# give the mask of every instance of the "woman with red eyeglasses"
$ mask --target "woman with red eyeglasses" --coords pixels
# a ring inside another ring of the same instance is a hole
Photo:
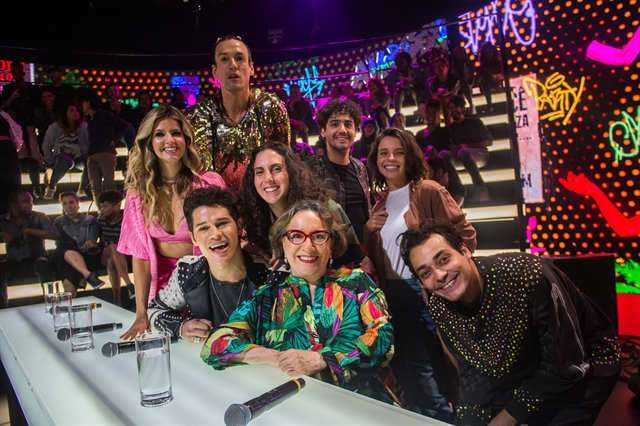
[[[347,248],[346,226],[336,220],[332,211],[322,202],[306,200],[298,202],[282,214],[270,229],[270,240],[274,256],[290,265],[291,274],[281,282],[261,286],[252,297],[231,314],[227,322],[212,331],[201,352],[201,358],[215,369],[219,370],[238,364],[270,364],[292,377],[307,375],[386,402],[402,405],[391,390],[388,364],[393,354],[393,331],[390,325],[384,295],[363,270],[342,268],[332,273],[327,270],[332,257],[341,255]]]

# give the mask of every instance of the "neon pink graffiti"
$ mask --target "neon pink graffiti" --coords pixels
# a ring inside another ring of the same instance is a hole
[[[633,63],[640,52],[640,26],[634,34],[627,45],[623,48],[619,49],[604,45],[594,40],[589,44],[587,51],[587,58],[593,59],[600,62],[610,65],[619,65],[617,66],[629,65]]]
[[[539,252],[543,252],[547,250],[545,247],[535,247],[532,241],[532,230],[536,228],[537,224],[537,219],[533,216],[529,218],[527,227],[526,234],[527,237],[530,242],[530,246],[531,254],[535,254]]]

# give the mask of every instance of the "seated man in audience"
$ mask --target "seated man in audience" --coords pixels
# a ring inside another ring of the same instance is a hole
[[[451,116],[447,108],[448,101],[452,96],[457,95],[460,88],[460,78],[450,71],[449,62],[445,57],[438,57],[432,64],[436,74],[429,78],[425,86],[426,97],[437,99],[440,103],[440,108],[443,112],[445,125],[451,123]]]
[[[455,179],[451,179],[448,172],[445,161],[442,158],[436,157],[434,158],[428,158],[427,162],[431,170],[430,179],[439,183],[445,188],[460,207],[463,205],[466,194],[466,187],[460,182],[459,178]]]
[[[238,224],[237,197],[228,190],[217,187],[210,187],[195,190],[186,197],[184,204],[184,214],[193,243],[199,247],[203,255],[199,256],[186,256],[179,260],[167,286],[161,290],[150,303],[148,313],[150,321],[156,329],[168,332],[172,336],[177,336],[187,341],[197,343],[205,341],[211,329],[224,322],[233,311],[244,301],[250,298],[256,288],[266,283],[269,272],[264,263],[254,263],[250,254],[241,249],[239,241],[241,230]]]
[[[71,191],[60,194],[60,201],[63,208],[64,214],[55,219],[54,223],[60,232],[61,238],[56,241],[57,248],[56,253],[57,263],[63,277],[63,284],[65,291],[72,293],[72,297],[76,296],[77,288],[84,288],[87,282],[96,290],[105,284],[98,276],[95,271],[101,267],[101,255],[97,240],[99,236],[99,229],[94,216],[79,213],[79,203],[77,195]]]
[[[400,51],[395,56],[394,60],[395,66],[391,68],[387,78],[386,84],[388,89],[392,94],[394,101],[394,107],[396,113],[400,111],[407,96],[412,98],[417,107],[420,101],[425,81],[420,67],[416,65],[412,65],[412,59],[411,54],[405,51]]]
[[[450,152],[443,152],[439,153],[447,162],[450,158],[455,163],[457,159],[462,163],[472,179],[475,193],[470,197],[468,201],[477,202],[489,201],[491,198],[487,187],[478,169],[485,166],[489,160],[489,154],[487,147],[493,144],[492,136],[481,120],[475,117],[465,117],[465,102],[462,96],[456,95],[449,99],[448,107],[453,121],[449,125],[452,147]]]
[[[44,239],[55,239],[59,237],[59,231],[43,213],[33,211],[33,201],[31,195],[25,191],[20,190],[10,193],[8,200],[11,210],[7,214],[0,216],[0,241],[6,244],[6,260],[0,263],[0,309],[8,307],[7,280],[17,270],[33,270],[41,283],[55,281],[55,268],[48,256],[44,243]]]
[[[99,203],[100,215],[97,220],[100,231],[100,237],[102,248],[101,264],[106,267],[111,284],[115,303],[121,306],[121,277],[125,281],[128,293],[129,299],[135,299],[135,293],[134,286],[130,278],[128,270],[128,261],[127,256],[117,251],[117,246],[120,236],[122,221],[122,215],[121,204],[123,197],[122,193],[118,191],[107,191],[100,194],[99,199]]]
[[[510,253],[474,258],[455,227],[448,223],[425,223],[402,234],[401,251],[404,260],[418,279],[424,291],[432,294],[429,303],[430,311],[445,343],[456,357],[461,375],[461,399],[458,405],[456,424],[471,425],[592,425],[615,386],[620,372],[620,350],[614,326],[596,304],[589,299],[549,260],[523,253]]]
[[[299,86],[293,83],[290,87],[290,98],[286,104],[288,114],[290,119],[296,120],[297,129],[297,134],[303,142],[308,143],[309,137],[309,132],[315,130],[315,123],[313,119],[313,110],[310,102],[302,97]],[[295,138],[292,137],[291,143],[292,149],[295,149]]]

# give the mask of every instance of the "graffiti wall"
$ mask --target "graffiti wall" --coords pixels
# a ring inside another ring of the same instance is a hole
[[[636,0],[622,2],[575,0],[507,0],[490,2],[485,8],[461,16],[460,30],[464,45],[472,54],[485,42],[495,42],[500,31],[505,35],[505,48],[512,77],[522,76],[524,90],[535,95],[540,122],[544,184],[544,203],[527,205],[530,241],[534,252],[557,255],[609,252],[615,254],[619,293],[640,293],[640,3]],[[496,17],[490,14],[499,7],[503,7],[506,13],[501,27]]]

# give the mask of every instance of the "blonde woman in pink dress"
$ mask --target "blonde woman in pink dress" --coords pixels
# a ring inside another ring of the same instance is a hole
[[[194,147],[194,136],[192,127],[183,115],[174,107],[161,105],[149,112],[142,122],[128,161],[126,182],[127,194],[121,234],[117,249],[121,253],[132,256],[136,304],[136,320],[127,332],[122,335],[122,339],[133,339],[136,335],[152,330],[147,315],[148,304],[162,287],[166,286],[179,258],[187,255],[200,254],[192,242],[183,213],[183,200],[192,189],[216,185],[225,188],[226,184],[218,173],[203,170],[198,154]]]

